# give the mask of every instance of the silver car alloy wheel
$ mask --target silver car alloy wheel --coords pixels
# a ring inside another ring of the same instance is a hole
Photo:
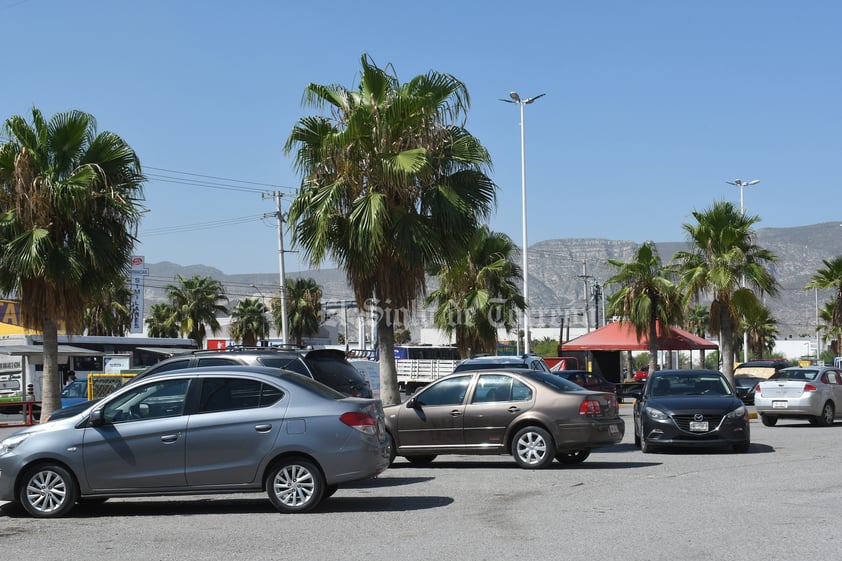
[[[25,493],[27,506],[41,515],[48,516],[61,510],[68,503],[71,483],[65,480],[63,476],[52,469],[43,469],[33,473],[26,483]]]
[[[546,440],[537,432],[530,431],[522,434],[516,444],[517,454],[524,464],[533,465],[541,463],[549,452]]]
[[[296,508],[305,505],[313,499],[316,489],[317,484],[314,479],[313,474],[304,466],[297,464],[291,464],[278,471],[272,483],[275,495],[284,506]]]

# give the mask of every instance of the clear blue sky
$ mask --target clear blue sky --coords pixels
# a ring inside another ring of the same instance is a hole
[[[392,64],[402,82],[431,69],[454,75],[467,85],[472,103],[467,126],[489,149],[499,190],[498,209],[490,225],[521,243],[521,161],[518,107],[498,101],[514,89],[524,97],[547,95],[526,108],[526,170],[530,245],[545,239],[580,237],[659,242],[683,240],[681,225],[719,199],[739,203],[739,190],[725,181],[761,179],[761,184],[744,189],[746,211],[761,216],[759,227],[791,227],[839,220],[842,154],[842,4],[835,1],[719,0],[471,2],[462,0],[323,2],[156,0],[0,0],[4,52],[0,86],[0,118],[27,113],[34,104],[47,115],[73,108],[91,112],[102,129],[120,134],[138,153],[150,180],[145,187],[147,213],[141,226],[139,253],[148,261],[211,265],[227,273],[278,272],[277,235],[273,220],[259,217],[274,210],[273,200],[261,198],[260,190],[281,189],[291,197],[299,181],[282,146],[296,120],[307,113],[300,100],[307,82],[355,86],[361,53],[369,53],[378,65]],[[297,254],[286,254],[287,272],[308,268]],[[217,182],[216,188],[196,184],[198,180]]]

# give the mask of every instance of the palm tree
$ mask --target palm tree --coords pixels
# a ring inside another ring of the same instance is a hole
[[[515,282],[521,275],[521,270],[511,257],[517,247],[507,235],[492,231],[486,226],[482,226],[475,233],[464,256],[453,263],[434,267],[430,272],[438,276],[439,288],[430,293],[426,301],[427,305],[435,303],[437,307],[434,317],[435,325],[449,336],[456,334],[456,344],[463,358],[478,353],[494,353],[497,349],[497,328],[502,327],[509,330],[516,325],[516,310],[525,310],[525,302]]]
[[[221,330],[217,315],[227,313],[226,307],[219,302],[228,302],[223,285],[219,281],[206,276],[195,275],[189,279],[177,274],[178,285],[169,284],[164,287],[169,300],[173,315],[172,322],[178,326],[179,335],[184,335],[196,341],[199,348],[203,348],[208,327],[214,335]]]
[[[772,316],[771,312],[767,306],[760,304],[761,305],[744,310],[742,316],[743,326],[747,333],[747,338],[749,346],[749,350],[755,359],[763,358],[764,354],[771,353],[774,348],[776,336],[780,333],[777,327],[777,320]]]
[[[286,280],[287,312],[289,334],[291,335],[296,344],[302,344],[305,337],[317,334],[321,325],[321,303],[322,293],[321,288],[313,278],[295,278]],[[277,296],[272,299],[272,312],[277,326],[281,326],[281,316],[282,310],[279,297]]]
[[[842,255],[831,260],[823,260],[825,268],[819,270],[811,277],[811,281],[804,287],[805,290],[816,289],[826,290],[831,289],[835,291],[833,298],[832,316],[830,318],[830,330],[836,335],[836,348],[835,352],[839,352],[842,347]]]
[[[175,338],[179,336],[179,328],[175,320],[175,314],[173,309],[169,304],[161,303],[151,305],[150,314],[146,320],[148,336],[153,337]]]
[[[618,269],[617,273],[606,281],[606,285],[615,284],[620,285],[620,289],[608,298],[609,313],[626,317],[634,327],[638,340],[646,333],[649,347],[649,371],[654,372],[657,368],[657,359],[659,328],[661,334],[669,334],[671,324],[682,321],[683,311],[680,296],[668,270],[663,265],[654,243],[650,241],[641,245],[630,262],[609,259],[608,263]]]
[[[709,310],[706,306],[699,304],[695,304],[688,309],[685,313],[685,319],[684,324],[686,329],[690,332],[702,338],[706,338],[707,333],[710,322],[710,314]],[[700,368],[704,368],[705,360],[705,350],[700,348]]]
[[[85,310],[106,287],[128,276],[137,226],[144,210],[140,203],[144,178],[137,155],[123,139],[111,132],[97,132],[95,118],[78,110],[60,113],[47,120],[38,109],[32,108],[30,123],[23,116],[12,116],[4,122],[5,135],[9,140],[0,147],[0,291],[16,295],[21,301],[21,319],[25,326],[43,332],[44,360],[42,400],[42,415],[47,416],[59,406],[58,324],[63,322],[69,333],[81,332]]]
[[[329,259],[344,271],[360,308],[370,299],[375,299],[376,331],[381,360],[381,395],[386,405],[400,402],[394,362],[394,326],[411,311],[413,301],[425,292],[425,272],[436,265],[449,263],[461,255],[479,224],[489,216],[495,202],[496,186],[486,173],[491,163],[487,150],[462,125],[470,101],[465,84],[449,75],[431,71],[400,85],[396,76],[363,55],[358,90],[352,91],[338,85],[307,85],[304,103],[319,110],[327,108],[330,115],[303,117],[296,123],[285,145],[286,154],[295,151],[295,166],[302,175],[301,191],[288,210],[294,233],[293,244],[300,246],[315,267]]]
[[[756,245],[752,226],[760,220],[758,216],[748,216],[729,202],[717,202],[709,209],[702,212],[696,211],[692,213],[697,223],[682,225],[691,246],[689,250],[677,252],[673,258],[678,265],[680,276],[679,287],[690,298],[697,298],[703,294],[709,294],[712,298],[710,309],[711,323],[718,330],[723,372],[733,384],[734,353],[733,334],[739,330],[740,312],[759,305],[755,289],[762,294],[775,295],[778,290],[778,284],[766,266],[777,261],[777,257],[771,252]]]
[[[266,315],[268,311],[267,307],[257,299],[245,299],[239,301],[230,313],[231,320],[230,333],[231,338],[237,341],[241,341],[244,346],[253,347],[257,345],[257,340],[268,337],[271,327]]]
[[[840,353],[839,340],[842,336],[842,326],[838,327],[833,326],[833,319],[837,305],[835,299],[824,303],[823,307],[819,311],[819,317],[824,323],[818,325],[816,329],[817,332],[825,331],[828,337],[832,337],[831,348],[834,356],[839,356]],[[819,348],[819,353],[822,351]]]
[[[87,334],[93,336],[124,336],[131,329],[131,299],[134,292],[121,280],[106,287],[95,299],[85,311],[84,316],[84,324]]]

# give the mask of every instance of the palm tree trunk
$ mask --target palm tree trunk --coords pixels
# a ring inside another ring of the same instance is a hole
[[[733,387],[734,381],[733,373],[734,369],[733,326],[731,317],[728,309],[724,309],[720,311],[720,345],[722,365],[722,371]]]
[[[650,358],[649,365],[649,372],[650,374],[654,372],[658,369],[657,358],[658,347],[657,344],[658,335],[657,330],[657,320],[653,317],[649,323],[649,329],[648,338]]]
[[[57,325],[52,319],[45,319],[43,325],[43,367],[42,390],[41,418],[47,418],[54,411],[60,408],[60,384],[58,364],[58,354]]]
[[[394,353],[394,332],[393,325],[388,321],[387,314],[381,313],[377,323],[377,331],[381,381],[380,394],[383,405],[391,405],[400,403],[400,396],[397,379],[396,367]]]

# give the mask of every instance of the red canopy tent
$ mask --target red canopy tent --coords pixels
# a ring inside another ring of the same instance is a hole
[[[618,383],[622,382],[622,376],[620,372],[620,351],[649,351],[648,336],[644,334],[638,340],[633,324],[629,322],[614,322],[570,341],[560,346],[559,355],[570,354],[577,357],[582,365],[590,362],[592,370],[600,372],[610,381]],[[657,346],[659,351],[696,351],[717,349],[718,345],[679,328],[671,326],[669,335],[662,334],[659,338]]]
[[[638,339],[633,324],[621,321],[612,323],[563,344],[563,351],[649,351],[648,336],[644,333],[639,341]],[[718,345],[700,337],[676,327],[670,327],[670,335],[660,335],[659,328],[658,350],[717,350]]]

